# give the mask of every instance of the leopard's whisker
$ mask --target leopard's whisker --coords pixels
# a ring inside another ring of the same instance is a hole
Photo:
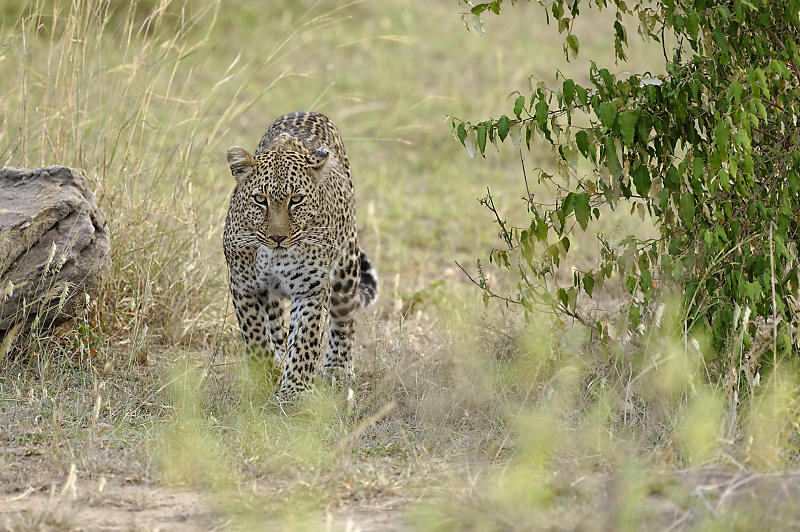
[[[300,236],[304,236],[328,243],[332,245],[338,244],[327,234],[321,233],[319,234],[306,231]]]
[[[305,233],[312,233],[331,234],[331,233],[330,229],[334,229],[335,228],[320,228],[314,227],[316,228],[311,228],[305,229],[300,232]]]
[[[247,245],[260,244],[259,240],[255,238],[235,238],[231,239],[228,239],[228,242],[238,245]]]
[[[311,237],[320,239],[333,240],[327,233],[319,233],[305,232],[302,234]]]
[[[326,243],[310,239],[306,239],[305,242],[320,247],[324,247],[337,250],[341,250],[341,248],[336,246],[331,245]]]

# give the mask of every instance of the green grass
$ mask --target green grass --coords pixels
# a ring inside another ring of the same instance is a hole
[[[780,469],[797,463],[797,382],[786,377],[767,381],[748,409],[730,409],[732,390],[703,379],[702,352],[655,330],[646,346],[629,342],[602,348],[591,343],[585,330],[539,313],[527,325],[517,309],[484,305],[453,261],[467,264],[500,243],[490,214],[477,202],[489,186],[502,213],[514,224],[526,220],[519,155],[506,147],[484,158],[469,159],[445,123],[448,115],[477,120],[510,112],[512,91],[528,91],[528,75],[551,81],[556,68],[578,79],[587,72],[586,62],[564,62],[559,37],[543,23],[538,5],[521,3],[486,21],[487,36],[464,30],[456,3],[299,1],[282,3],[142,2],[133,10],[123,3],[82,0],[73,4],[29,1],[3,5],[0,41],[0,163],[17,166],[68,165],[85,169],[112,229],[114,267],[110,278],[84,316],[60,330],[22,338],[0,365],[0,480],[9,492],[61,482],[72,464],[89,480],[114,476],[206,490],[219,504],[218,513],[231,527],[256,528],[266,521],[316,530],[328,513],[391,503],[395,520],[408,519],[422,529],[610,528],[631,529],[678,520],[652,503],[664,494],[692,516],[691,526],[755,522],[721,504],[712,512],[693,488],[662,474],[691,467],[734,464],[740,471]],[[286,412],[271,402],[274,374],[244,364],[228,297],[221,234],[232,180],[223,157],[228,145],[254,146],[273,118],[301,108],[328,113],[342,132],[354,172],[361,241],[382,275],[381,301],[359,320],[355,395],[321,387]],[[612,65],[609,19],[603,14],[586,21],[581,57]],[[631,62],[618,70],[657,70],[661,47],[652,44],[631,49]],[[598,229],[611,234],[639,226],[639,219],[620,215]],[[525,154],[527,168],[552,166],[545,150]],[[598,246],[590,237],[574,243],[588,261]],[[551,193],[531,179],[538,195]]]

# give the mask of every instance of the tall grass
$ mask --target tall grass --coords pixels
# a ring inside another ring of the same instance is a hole
[[[210,217],[199,214],[195,187],[218,171],[220,135],[260,97],[239,98],[240,88],[247,85],[248,68],[236,56],[211,84],[205,67],[213,48],[220,2],[182,4],[166,1],[151,4],[149,11],[137,3],[121,4],[99,0],[67,2],[41,2],[21,5],[18,16],[4,20],[11,37],[0,64],[3,120],[0,130],[0,161],[5,165],[34,166],[57,164],[83,168],[97,190],[100,206],[106,213],[112,235],[114,270],[102,295],[98,320],[107,338],[141,343],[136,349],[122,349],[130,359],[145,360],[147,345],[208,341],[208,332],[220,322],[224,308],[223,268],[214,253],[223,213]]]
[[[3,43],[0,55],[0,165],[35,167],[56,164],[82,168],[90,181],[111,232],[113,270],[82,316],[56,331],[34,330],[6,348],[16,352],[0,361],[0,392],[9,443],[25,444],[30,420],[43,418],[53,466],[63,464],[63,452],[84,469],[101,462],[105,467],[147,469],[149,460],[142,446],[151,420],[163,414],[161,376],[149,377],[146,368],[155,365],[178,346],[217,346],[225,333],[226,292],[224,266],[216,254],[223,213],[210,216],[197,208],[205,198],[194,188],[216,172],[218,154],[224,152],[220,136],[262,93],[240,99],[237,87],[246,86],[249,71],[236,56],[212,75],[222,74],[210,84],[206,67],[214,45],[220,2],[178,2],[123,3],[94,0],[51,2],[42,0],[4,4]],[[85,431],[87,420],[104,429]],[[121,452],[103,451],[109,443]]]

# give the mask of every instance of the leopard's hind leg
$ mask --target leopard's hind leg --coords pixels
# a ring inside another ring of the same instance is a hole
[[[356,310],[373,301],[377,294],[376,276],[364,254],[354,241],[350,246],[350,252],[348,258],[340,263],[331,275],[331,288],[328,341],[322,369],[323,375],[328,378],[352,381],[354,377],[353,365],[354,317]],[[362,287],[362,280],[368,281],[369,287]],[[370,293],[365,295],[365,290]]]

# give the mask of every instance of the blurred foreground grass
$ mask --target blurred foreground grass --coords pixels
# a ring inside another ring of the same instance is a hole
[[[507,112],[506,95],[517,89],[527,91],[529,74],[549,80],[557,67],[575,78],[585,74],[585,63],[563,63],[559,38],[543,23],[539,6],[521,3],[503,17],[487,19],[486,38],[463,29],[455,2],[140,2],[136,4],[80,0],[69,3],[33,0],[4,3],[0,39],[0,157],[3,165],[34,166],[61,164],[83,168],[93,183],[112,230],[115,271],[84,317],[61,330],[28,338],[0,361],[0,481],[9,491],[47,484],[73,464],[83,477],[118,476],[207,489],[232,528],[261,528],[266,523],[318,530],[329,512],[387,501],[412,528],[457,530],[582,528],[591,530],[768,525],[777,528],[798,518],[774,488],[751,499],[699,489],[721,465],[743,474],[796,466],[798,435],[797,367],[775,373],[738,405],[735,383],[708,383],[703,370],[703,342],[687,342],[655,329],[646,344],[593,345],[584,330],[541,313],[526,326],[514,309],[484,307],[452,261],[470,262],[498,243],[491,215],[477,204],[488,186],[512,223],[524,219],[522,178],[517,153],[470,161],[450,135],[445,115],[482,118]],[[320,388],[286,412],[271,403],[272,377],[264,368],[243,365],[228,298],[220,238],[231,180],[222,154],[229,145],[254,146],[267,125],[281,113],[309,108],[327,113],[342,131],[354,171],[363,246],[372,253],[382,277],[382,298],[376,310],[360,319],[355,394]],[[603,14],[581,44],[582,57],[611,65],[609,19]],[[636,46],[624,70],[651,70],[661,52],[659,46]],[[602,231],[634,227],[640,220],[618,217]],[[699,473],[694,484],[668,475],[688,468]],[[525,156],[530,165],[546,165],[546,151]],[[597,244],[588,240],[573,243],[591,257]],[[783,493],[797,493],[788,479]]]

